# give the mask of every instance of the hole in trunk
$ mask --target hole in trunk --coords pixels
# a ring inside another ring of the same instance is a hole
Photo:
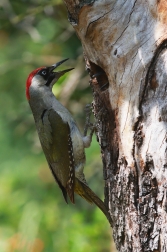
[[[101,91],[104,91],[108,89],[109,85],[108,78],[105,72],[101,67],[90,61],[89,60],[90,68],[88,70],[91,78],[92,80],[92,84],[98,84]]]

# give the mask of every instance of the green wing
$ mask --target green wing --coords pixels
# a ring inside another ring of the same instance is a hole
[[[52,109],[44,111],[42,118],[42,123],[40,133],[42,137],[40,138],[43,149],[51,170],[53,174],[63,193],[64,197],[67,203],[67,192],[70,199],[74,204],[74,188],[75,176],[74,165],[73,150],[71,138],[70,133],[70,129],[68,123],[64,122],[58,113],[57,113]]]

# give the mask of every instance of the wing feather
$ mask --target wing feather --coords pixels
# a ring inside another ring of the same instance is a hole
[[[57,112],[52,109],[49,109],[44,112],[42,117],[40,130],[39,135],[41,135],[40,139],[41,143],[43,149],[51,170],[57,182],[63,193],[65,199],[67,202],[67,196],[66,198],[67,192],[72,203],[74,203],[74,187],[75,177],[74,164],[73,149],[72,142],[70,134],[70,129],[68,123],[63,121],[61,117]]]

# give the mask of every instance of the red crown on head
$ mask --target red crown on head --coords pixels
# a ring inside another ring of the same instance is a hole
[[[29,75],[26,82],[26,96],[28,100],[30,99],[29,88],[31,85],[32,78],[34,77],[39,70],[43,68],[44,67],[39,67],[41,68],[38,68],[32,71]]]

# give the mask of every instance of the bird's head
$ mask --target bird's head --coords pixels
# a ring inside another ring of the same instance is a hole
[[[41,67],[34,70],[30,73],[27,79],[26,84],[26,96],[28,100],[30,100],[31,92],[29,91],[37,89],[43,86],[49,87],[51,89],[58,79],[67,72],[73,70],[74,68],[67,69],[62,71],[54,72],[55,69],[64,62],[69,59],[65,59],[49,67]]]

